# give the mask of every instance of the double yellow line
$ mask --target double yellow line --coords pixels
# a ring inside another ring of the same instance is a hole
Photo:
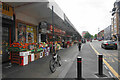
[[[112,73],[120,80],[120,75],[108,64],[106,60],[103,59],[103,61]],[[97,55],[101,54],[90,44],[90,45]]]

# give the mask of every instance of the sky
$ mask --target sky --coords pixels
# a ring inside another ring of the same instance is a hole
[[[112,16],[110,15],[113,13],[111,13],[113,6],[113,5],[116,0],[55,0],[55,1],[63,11],[71,22],[73,24],[80,34],[83,32],[81,31],[87,31],[91,34],[93,35],[98,33],[98,29],[99,27],[99,31],[100,31],[104,29],[110,25],[111,25],[111,20]]]

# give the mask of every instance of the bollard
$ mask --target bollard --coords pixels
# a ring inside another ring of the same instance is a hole
[[[102,55],[98,55],[98,73],[99,75],[103,75],[103,55],[101,54]]]
[[[98,73],[94,75],[97,75],[99,77],[108,77],[104,74],[103,73],[103,55],[102,54],[98,55]]]
[[[77,58],[77,77],[78,79],[82,79],[82,59],[79,55]]]

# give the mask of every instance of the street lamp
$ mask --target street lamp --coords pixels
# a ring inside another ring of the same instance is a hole
[[[54,14],[53,16],[54,12],[54,7],[52,5],[52,21],[53,33],[53,53],[55,53],[55,41],[54,28]]]

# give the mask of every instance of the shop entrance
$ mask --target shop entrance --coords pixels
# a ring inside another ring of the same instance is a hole
[[[41,34],[41,40],[42,42],[46,42],[46,34]]]
[[[2,44],[3,42],[2,47],[2,62],[4,62],[9,60],[9,56],[6,49],[7,49],[7,47],[9,44],[9,27],[4,25],[2,28]]]
[[[7,48],[11,41],[11,37],[9,36],[11,36],[10,29],[12,25],[12,22],[11,24],[9,20],[2,19],[2,62],[6,62],[9,61],[9,55],[7,49]]]

